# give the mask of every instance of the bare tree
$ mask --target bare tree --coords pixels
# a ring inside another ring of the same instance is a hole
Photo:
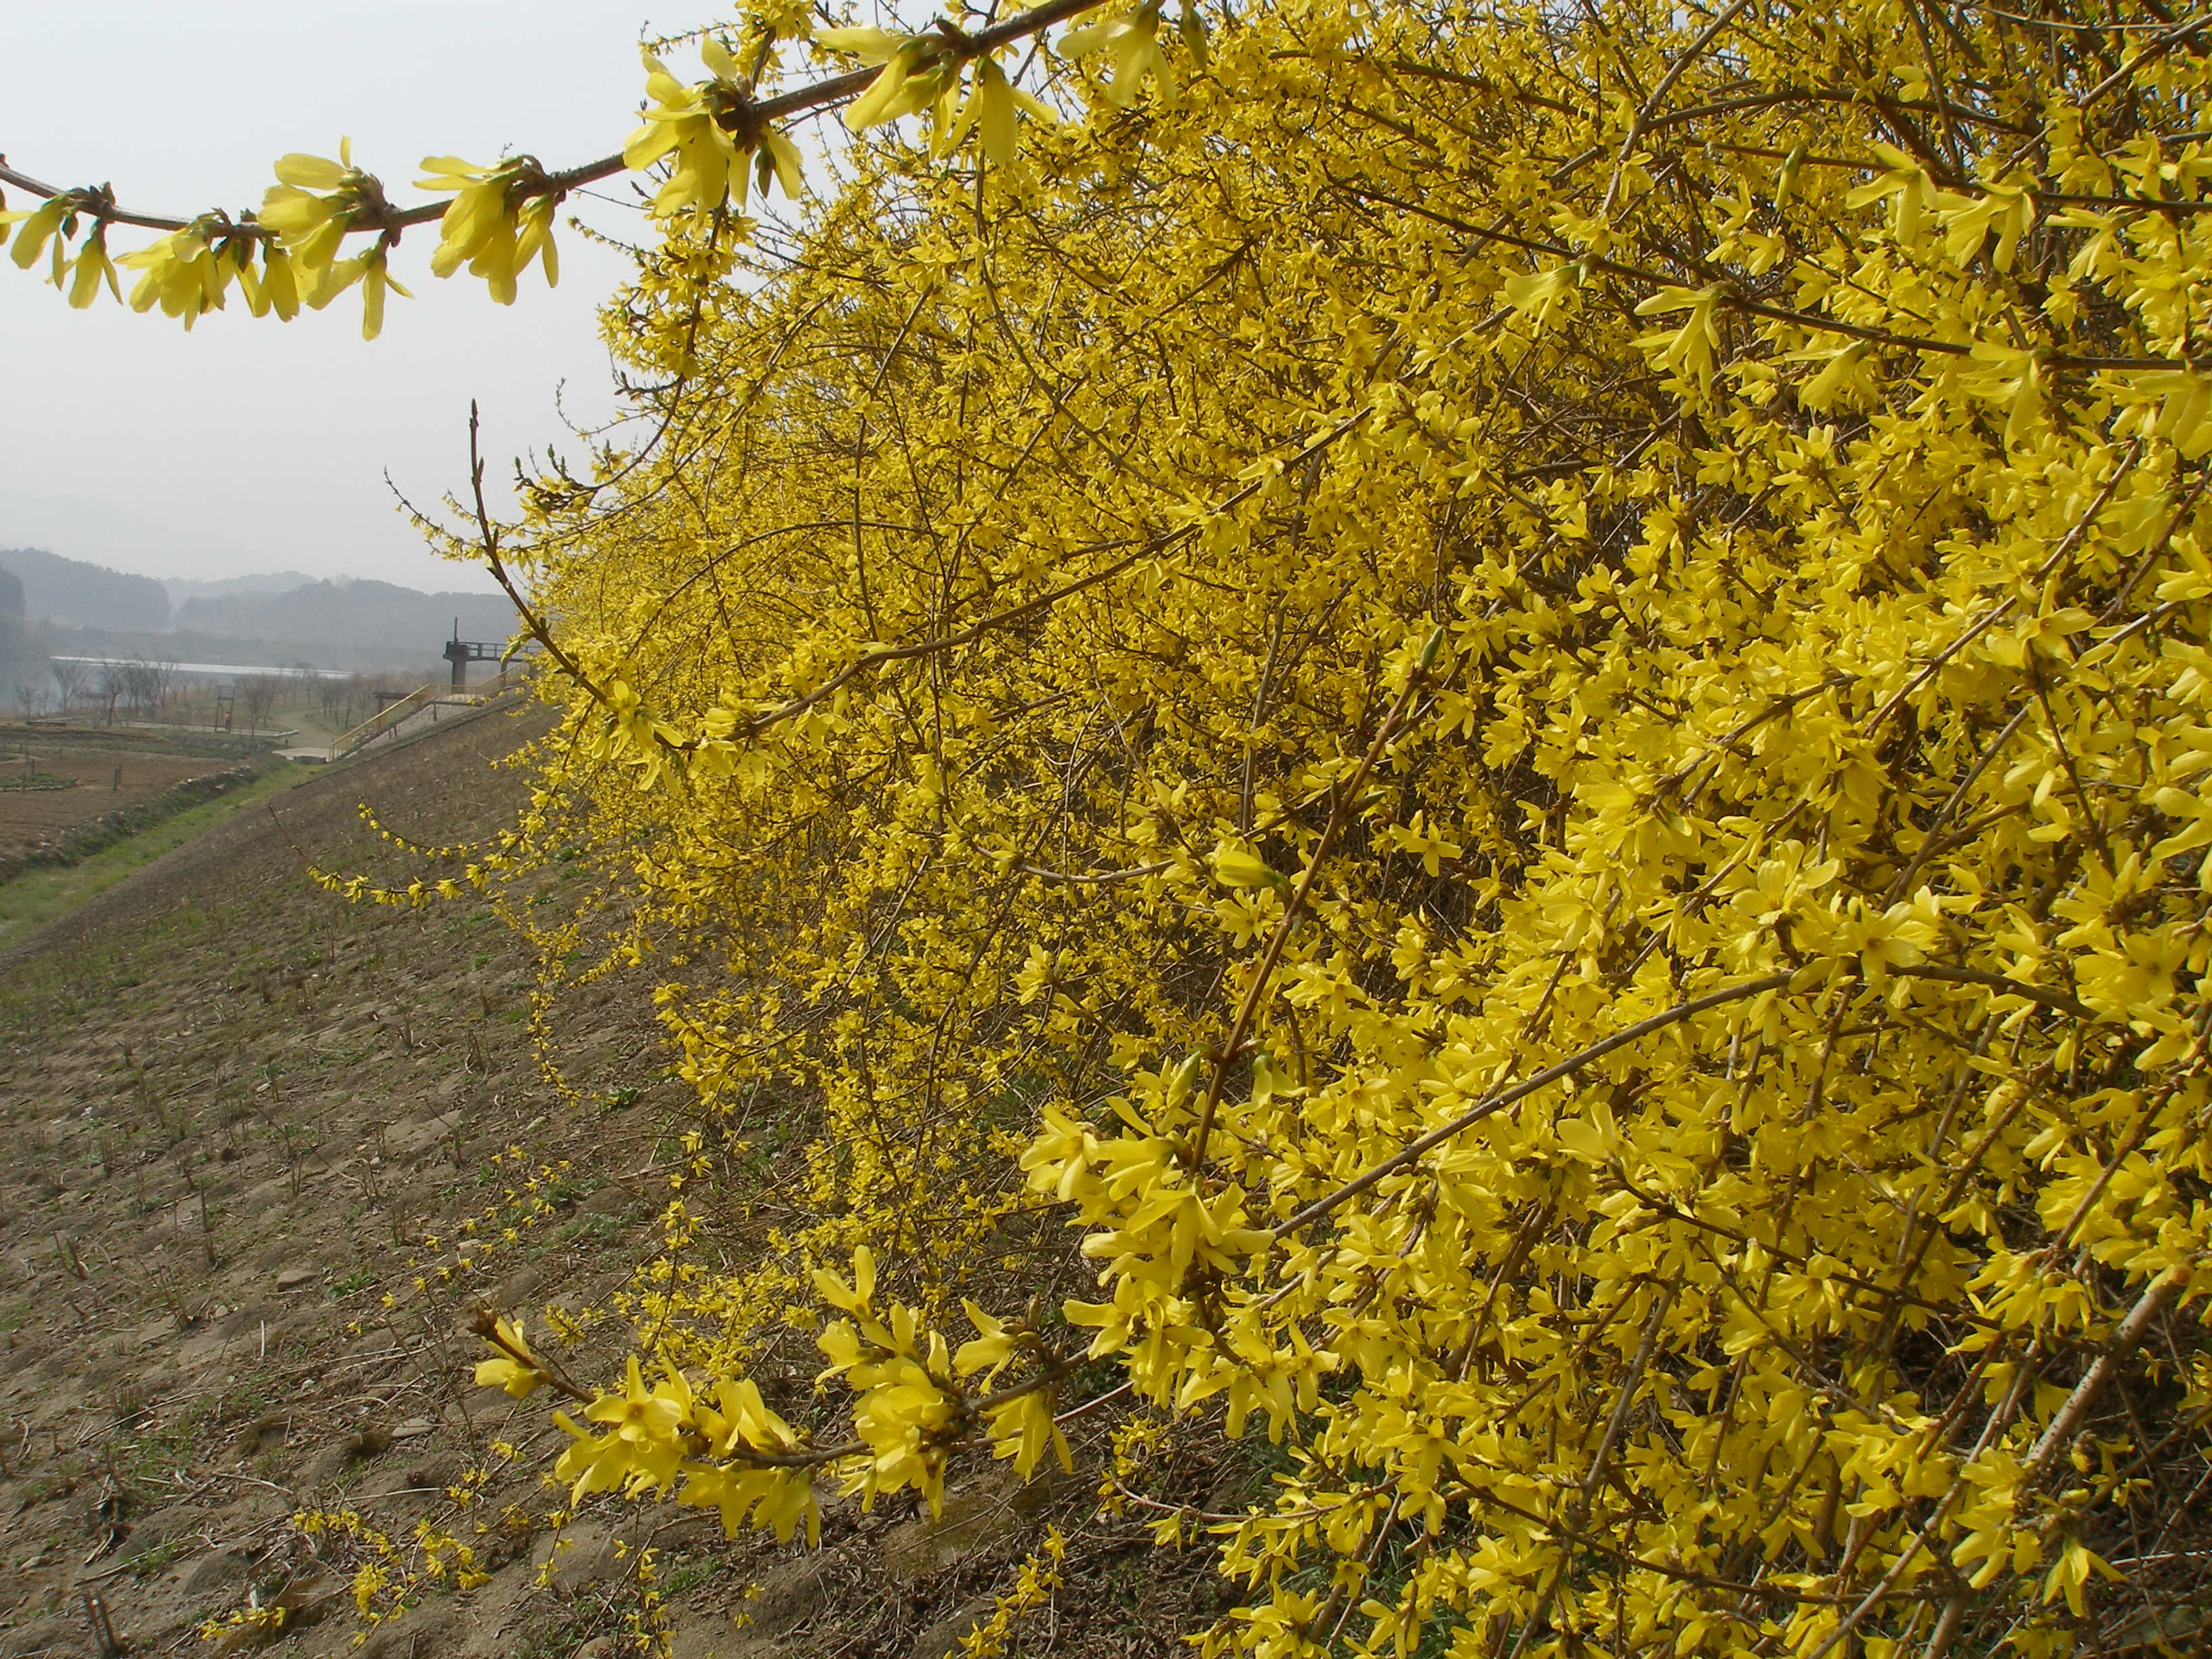
[[[166,702],[177,678],[178,664],[173,659],[145,659],[140,664],[146,696],[149,717],[153,718],[161,705]]]
[[[154,719],[167,697],[177,676],[178,665],[173,660],[151,659],[140,655],[103,665],[101,691],[112,701],[118,696],[149,720]]]
[[[150,718],[155,698],[154,679],[151,664],[143,657],[134,656],[118,664],[121,695],[127,707],[146,718]]]
[[[356,672],[348,680],[347,705],[344,724],[349,730],[369,717],[380,707],[376,693],[380,684],[374,676]]]
[[[86,694],[93,678],[90,665],[78,659],[50,658],[46,665],[58,692],[59,710],[65,714],[72,702]]]
[[[236,683],[237,705],[248,719],[250,729],[257,732],[259,726],[270,714],[284,684],[284,676],[276,673],[264,673],[240,677]]]
[[[96,694],[106,701],[106,722],[113,724],[118,701],[128,697],[132,686],[129,664],[106,659],[99,665],[95,684]]]

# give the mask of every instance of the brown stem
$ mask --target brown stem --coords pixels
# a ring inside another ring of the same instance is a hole
[[[1187,1158],[1188,1167],[1194,1172],[1201,1169],[1206,1145],[1230,1069],[1237,1057],[1281,951],[1302,910],[1310,890],[1371,769],[1399,730],[1405,714],[1434,659],[1444,632],[1440,626],[1433,631],[1353,774],[1334,792],[1329,817],[1267,943],[1213,1067]]]
[[[1787,988],[1795,975],[1781,972],[1710,993],[1645,1018],[1480,1102],[1464,1114],[1418,1139],[1309,1206],[1273,1230],[1272,1237],[1278,1241],[1304,1227],[1474,1124],[1551,1084],[1571,1075],[1619,1048],[1696,1014],[1769,991]]]
[[[2165,1309],[2189,1284],[2192,1273],[2187,1266],[2178,1264],[2152,1279],[2035,1444],[2022,1468],[2021,1490],[2032,1490],[2061,1452],[2069,1445],[2114,1371],[2130,1356]]]
[[[2112,1376],[2141,1343],[2152,1325],[2190,1282],[2191,1270],[2178,1263],[2151,1280],[2040,1437],[2022,1466],[2018,1489],[2023,1496],[2033,1492],[2075,1437]],[[1961,1589],[1945,1603],[1923,1659],[1943,1659],[1971,1603],[1972,1591]]]
[[[2008,995],[2016,995],[2081,1019],[2094,1021],[2099,1018],[2095,1012],[2066,993],[2029,983],[1990,970],[1936,963],[1922,963],[1893,967],[1890,971],[1899,977],[1924,979],[1984,986]]]

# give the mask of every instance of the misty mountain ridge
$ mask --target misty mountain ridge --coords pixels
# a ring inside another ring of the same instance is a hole
[[[220,579],[159,578],[173,606],[180,606],[190,599],[222,597],[229,594],[282,592],[313,583],[319,579],[303,571],[285,570]]]
[[[171,625],[171,604],[162,584],[152,578],[126,574],[102,565],[63,557],[40,549],[0,547],[0,566],[21,580],[24,620],[33,624],[125,631],[163,630]]]
[[[253,640],[358,642],[367,637],[387,637],[420,650],[458,634],[464,639],[504,641],[515,629],[514,612],[504,596],[448,592],[430,593],[367,579],[347,581],[313,580],[283,592],[244,591],[185,599],[176,610],[173,625],[181,630]]]
[[[39,550],[0,548],[0,569],[21,580],[23,623],[52,636],[52,649],[91,655],[144,653],[231,661],[310,662],[335,668],[434,662],[457,627],[462,639],[503,642],[515,631],[514,611],[503,595],[453,592],[427,592],[369,579],[318,580],[299,572],[278,572],[211,581],[180,580],[168,584]]]

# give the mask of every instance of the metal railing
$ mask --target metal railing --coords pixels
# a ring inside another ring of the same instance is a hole
[[[519,686],[522,680],[518,671],[503,671],[497,679],[467,687],[456,687],[448,683],[433,683],[421,687],[380,709],[376,714],[334,739],[329,748],[333,761],[350,754],[426,710],[439,706],[477,707]]]

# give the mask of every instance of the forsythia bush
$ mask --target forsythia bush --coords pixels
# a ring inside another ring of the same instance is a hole
[[[749,173],[799,184],[750,88],[798,60],[796,9],[750,18],[692,87],[660,67],[633,163],[658,168],[659,240],[606,314],[638,417],[590,466],[535,477],[528,524],[479,532],[539,614],[566,719],[526,823],[478,873],[494,883],[561,856],[599,878],[548,959],[651,963],[684,1078],[732,1121],[808,1123],[806,1213],[732,1274],[672,1271],[640,1322],[655,1349],[614,1393],[580,1388],[507,1325],[485,1380],[580,1396],[560,1475],[576,1487],[720,1505],[730,1525],[810,1526],[817,1485],[928,1496],[970,1448],[1032,1469],[1066,1451],[1054,1417],[1122,1385],[1126,1414],[1280,1443],[1285,1473],[1247,1516],[1202,1518],[1243,1594],[1206,1652],[1942,1654],[2184,1640],[2212,1584],[2202,1510],[2212,1395],[2206,912],[2212,904],[2212,43],[2200,18],[2062,4],[1429,5],[1265,0],[1224,15],[1094,14],[1003,68],[966,34],[820,31],[816,47],[863,60],[840,184],[784,234],[738,218]],[[805,1429],[769,1410],[747,1366],[776,1330],[816,1322],[837,1413]],[[544,243],[536,164],[472,233]]]

